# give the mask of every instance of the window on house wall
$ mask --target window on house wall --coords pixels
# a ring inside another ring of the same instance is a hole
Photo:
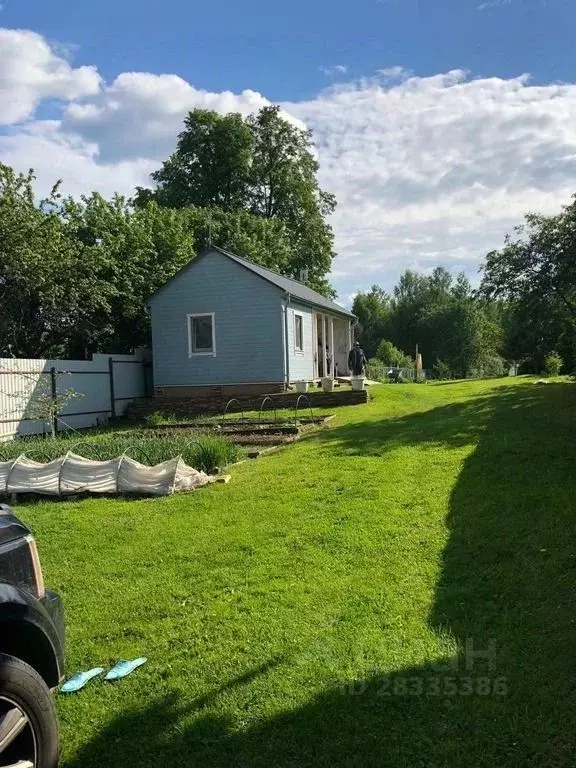
[[[191,314],[187,316],[188,322],[188,330],[189,356],[198,355],[216,355],[215,330],[215,316],[212,312],[211,314]]]
[[[295,320],[295,351],[303,352],[304,348],[303,329],[303,319],[302,315],[295,314],[294,318]]]

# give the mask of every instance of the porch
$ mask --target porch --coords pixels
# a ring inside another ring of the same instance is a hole
[[[348,371],[348,355],[352,345],[353,337],[352,324],[350,320],[325,313],[315,312],[313,318],[314,378],[319,379],[325,376],[332,376],[336,378],[340,375],[345,375]]]

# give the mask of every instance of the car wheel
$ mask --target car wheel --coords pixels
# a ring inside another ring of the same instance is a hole
[[[50,692],[42,678],[31,666],[12,656],[0,654],[0,768],[56,768],[58,764],[59,747],[57,718]]]

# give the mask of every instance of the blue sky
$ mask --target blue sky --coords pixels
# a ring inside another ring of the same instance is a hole
[[[74,63],[96,63],[107,80],[124,71],[175,72],[194,83],[211,90],[253,88],[278,101],[308,98],[326,84],[318,67],[344,64],[353,78],[371,74],[378,69],[399,65],[423,75],[466,68],[477,76],[512,77],[529,71],[536,81],[571,80],[574,75],[573,39],[576,28],[576,4],[566,0],[412,0],[357,0],[353,3],[340,0],[292,0],[278,4],[257,0],[197,3],[181,0],[100,0],[96,4],[74,0],[5,0],[2,21],[8,26],[34,29],[51,40],[75,45]]]
[[[389,289],[404,267],[428,270],[438,263],[475,277],[482,254],[498,245],[527,209],[555,211],[573,192],[576,162],[576,93],[572,35],[576,27],[576,3],[565,0],[363,0],[354,3],[294,0],[279,5],[257,1],[192,3],[181,0],[101,0],[96,4],[67,0],[0,0],[0,159],[21,168],[36,167],[41,188],[61,175],[69,192],[129,190],[136,184],[145,183],[148,175],[171,150],[184,113],[195,105],[249,113],[265,103],[280,102],[286,114],[315,131],[323,185],[338,194],[339,208],[333,221],[339,255],[334,266],[334,282],[343,301],[377,281]]]

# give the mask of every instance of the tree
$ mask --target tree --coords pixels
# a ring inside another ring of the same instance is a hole
[[[59,212],[63,234],[75,248],[75,258],[71,273],[65,329],[67,347],[74,356],[82,356],[95,351],[128,351],[148,341],[149,325],[146,304],[147,298],[194,255],[194,239],[187,224],[177,212],[161,208],[154,203],[135,211],[124,198],[117,196],[109,201],[94,193],[78,201],[68,198],[62,202]]]
[[[547,375],[552,376],[558,376],[562,369],[564,362],[561,356],[555,351],[552,351],[546,358],[544,362],[544,370]]]
[[[557,215],[547,216],[533,213],[526,215],[524,224],[515,229],[516,237],[506,236],[504,248],[489,253],[483,266],[482,294],[490,299],[499,298],[508,302],[508,325],[513,334],[508,341],[516,357],[519,352],[532,370],[540,370],[547,354],[561,345],[571,368],[576,362],[576,202],[572,202]]]
[[[396,348],[401,356],[404,350],[414,351],[417,343],[423,355],[425,367],[431,368],[437,360],[444,376],[448,370],[452,376],[484,375],[484,371],[502,371],[503,362],[500,353],[503,341],[500,317],[494,313],[492,303],[479,300],[474,294],[468,281],[464,275],[453,276],[442,267],[438,267],[428,276],[408,270],[402,274],[391,298],[376,285],[368,294],[358,294],[352,310],[359,317],[361,341],[370,354],[377,354],[392,365]]]
[[[23,371],[16,367],[16,369],[11,368],[11,372],[15,373],[19,378],[22,384],[22,388],[8,395],[17,403],[14,412],[17,417],[41,421],[49,427],[52,438],[56,438],[57,423],[68,402],[74,399],[80,399],[85,396],[71,388],[58,387],[60,379],[68,373],[62,371],[55,373],[49,378],[43,373],[37,374]]]
[[[498,297],[529,304],[537,304],[546,296],[563,305],[571,317],[576,321],[576,201],[564,208],[560,214],[553,216],[534,214],[525,215],[525,224],[515,229],[518,238],[506,237],[504,248],[489,253],[483,266],[484,277],[481,290],[489,297]]]
[[[189,206],[209,207],[216,206],[225,211],[234,211],[246,209],[251,189],[251,168],[254,142],[250,127],[239,113],[220,115],[212,110],[194,109],[184,120],[184,130],[179,134],[176,151],[152,176],[157,185],[156,193],[151,196],[149,191],[138,187],[137,197],[146,203],[152,196],[162,207],[181,208]]]
[[[431,354],[430,345],[431,339],[426,337],[423,321],[423,313],[433,307],[430,300],[429,287],[430,279],[411,270],[407,270],[400,276],[399,283],[395,286],[390,304],[389,336],[398,347],[405,350],[414,350],[417,343],[421,351],[425,349],[427,353]]]
[[[353,302],[352,311],[358,319],[358,326],[356,330],[356,334],[363,347],[368,359],[376,355],[379,342],[386,335],[387,323],[389,311],[389,295],[377,285],[373,285],[370,291],[366,293],[358,293],[355,297]]]
[[[335,198],[320,188],[317,180],[318,164],[314,156],[311,133],[298,128],[282,117],[279,106],[268,106],[245,119],[236,114],[222,116],[206,110],[193,110],[185,120],[185,129],[179,136],[175,153],[151,176],[157,184],[156,191],[139,188],[134,202],[139,207],[155,199],[160,206],[178,208],[192,206],[233,213],[244,213],[278,222],[282,228],[284,240],[290,242],[289,259],[281,264],[282,272],[297,278],[303,268],[307,269],[309,284],[327,295],[332,293],[326,278],[333,259],[333,232],[326,218],[335,210]]]
[[[433,370],[435,378],[442,380],[450,379],[451,375],[450,367],[446,363],[439,359],[438,358],[436,362],[433,366]]]
[[[378,345],[376,356],[379,359],[388,366],[403,368],[412,367],[412,361],[411,357],[403,352],[386,339],[382,339]]]
[[[61,307],[66,293],[64,283],[68,276],[68,268],[74,259],[70,244],[62,235],[60,219],[55,211],[59,196],[57,184],[47,200],[36,202],[33,187],[35,178],[31,170],[26,174],[17,174],[10,168],[0,163],[0,356],[36,357],[52,351],[56,357],[65,350],[59,338],[62,315]]]
[[[504,331],[504,355],[508,359],[519,363],[521,372],[530,373],[540,373],[543,369],[546,356],[555,349],[561,354],[569,370],[573,368],[576,357],[574,324],[566,313],[565,308],[551,297],[543,297],[538,303],[527,304],[523,302],[505,302],[502,320]]]

